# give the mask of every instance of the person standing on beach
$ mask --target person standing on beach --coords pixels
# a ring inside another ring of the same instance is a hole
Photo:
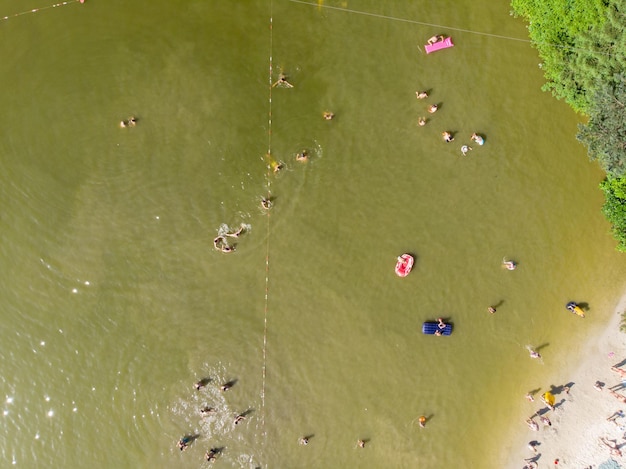
[[[538,431],[539,429],[539,425],[531,418],[530,418],[526,420],[526,422],[530,429],[534,431]]]
[[[418,420],[421,428],[425,428],[425,426],[427,419],[426,417],[422,415],[423,416],[420,416]]]

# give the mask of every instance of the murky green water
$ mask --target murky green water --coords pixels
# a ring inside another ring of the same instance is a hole
[[[617,254],[601,214],[600,173],[574,138],[578,117],[539,90],[542,80],[535,51],[526,43],[470,32],[525,38],[524,24],[509,17],[507,5],[458,1],[447,7],[431,2],[324,1],[325,9],[286,0],[224,2],[87,0],[11,17],[44,5],[34,0],[4,1],[0,5],[1,28],[0,161],[1,191],[1,389],[5,397],[0,449],[4,463],[22,467],[207,467],[203,454],[209,447],[224,447],[214,467],[499,467],[523,406],[523,394],[538,384],[548,387],[550,372],[606,320],[623,285],[625,258]],[[214,251],[212,241],[224,224],[232,228],[249,226],[232,255]],[[456,329],[449,339],[421,335],[421,323],[439,316],[449,317]],[[442,32],[452,35],[456,48],[426,56],[420,47],[428,36]],[[393,274],[396,256],[402,252],[416,253],[414,272],[403,280]],[[474,130],[485,134],[487,143],[463,158],[458,150]],[[562,308],[569,299],[589,303],[588,319],[578,320]],[[283,68],[294,89],[269,89],[270,55],[274,81]],[[442,105],[423,129],[416,122],[431,101]],[[286,169],[269,177],[264,156],[268,150]],[[183,454],[174,444],[184,434],[200,435]],[[542,346],[543,364],[529,360],[526,345]],[[518,260],[520,268],[510,273],[499,266],[504,255]],[[258,203],[270,191],[275,206],[266,214]],[[120,130],[118,121],[137,115],[138,126]],[[294,155],[305,147],[311,152],[309,163],[297,163]],[[442,130],[457,132],[454,143],[441,143]],[[199,392],[191,385],[204,376],[212,380]],[[202,419],[199,408],[213,405],[218,412]],[[417,102],[414,92],[428,88],[431,98]],[[415,420],[421,413],[432,418],[423,430]],[[222,394],[220,384],[235,379],[234,388]],[[248,417],[236,427],[232,419],[244,411]],[[306,447],[297,444],[302,435],[314,435]],[[326,109],[336,113],[332,122],[320,117]],[[485,312],[490,304],[499,304],[496,316]],[[355,448],[357,439],[369,440],[364,450]]]

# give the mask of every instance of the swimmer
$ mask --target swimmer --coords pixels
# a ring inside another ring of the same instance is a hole
[[[245,420],[246,416],[244,414],[240,414],[236,416],[234,420],[234,425],[238,425],[240,423],[244,420]]]
[[[261,205],[263,209],[268,210],[271,208],[273,204],[271,199],[263,197],[261,200]]]
[[[418,120],[418,125],[421,126],[425,126],[427,122],[427,121],[424,117],[420,117]]]
[[[289,88],[293,88],[293,85],[291,84],[287,81],[287,77],[284,73],[280,73],[279,78],[272,86],[273,87],[280,86]]]
[[[468,152],[472,150],[472,147],[466,146],[468,145],[464,145],[461,147],[461,151],[464,157],[465,156],[466,156]]]
[[[427,42],[430,46],[431,45],[445,40],[445,37],[442,35],[437,35],[435,36],[430,37]]]
[[[450,142],[454,140],[454,138],[450,132],[446,131],[445,131],[443,132],[442,133],[442,137],[445,142]]]
[[[429,113],[434,113],[438,110],[438,106],[437,104],[433,104],[429,106],[427,110],[428,110]]]
[[[128,122],[123,120],[122,120],[119,125],[121,128],[125,128],[128,127]]]
[[[359,439],[357,442],[357,446],[360,448],[364,448],[366,443],[365,440]]]
[[[426,417],[422,415],[423,416],[420,416],[418,420],[421,428],[425,428],[425,426],[427,419]]]
[[[225,243],[226,242],[224,236],[219,236],[215,238],[214,239],[214,248],[218,250],[221,250]]]
[[[228,244],[223,244],[220,248],[220,250],[224,253],[230,253],[235,251],[235,245],[231,246],[227,245]]]
[[[301,438],[298,441],[300,445],[308,445],[309,441],[309,437],[305,436]]]
[[[531,393],[527,393],[525,396],[526,399],[530,402],[534,402],[534,398],[532,394]]]
[[[531,358],[541,358],[541,355],[537,352],[535,351],[531,345],[526,345],[526,348],[529,352]]]
[[[215,448],[211,448],[210,450],[205,453],[205,457],[207,461],[212,462],[215,460],[219,452],[219,450]]]
[[[230,381],[222,385],[220,388],[221,391],[224,392],[228,390],[233,387],[234,383],[235,382]]]
[[[530,429],[534,431],[538,431],[539,429],[539,425],[531,418],[530,418],[526,420],[526,422]]]
[[[223,236],[236,237],[237,237],[245,231],[245,225],[241,224],[240,228],[235,231],[235,232],[231,233],[227,233]]]
[[[334,117],[334,113],[333,113],[329,111],[325,111],[323,114],[323,118],[326,120],[332,120]]]
[[[496,312],[496,308],[495,308],[491,306],[487,308],[488,312],[491,314],[497,313]]]
[[[482,146],[484,143],[484,138],[481,136],[475,133],[473,133],[471,137],[471,140],[478,144]]]
[[[207,381],[206,379],[202,379],[194,384],[194,388],[197,390],[199,390],[205,387],[207,383]]]
[[[184,436],[179,440],[177,445],[180,450],[182,451],[186,450],[188,446],[191,441],[191,438],[188,436]]]
[[[419,99],[424,99],[428,97],[428,93],[424,91],[416,91],[416,98]]]
[[[296,160],[300,162],[307,162],[309,158],[308,151],[305,149],[300,152],[296,154]]]
[[[277,173],[284,169],[284,164],[280,162],[274,160],[270,162],[270,167],[274,173]]]
[[[513,261],[507,261],[505,256],[505,258],[503,258],[502,264],[506,269],[511,271],[516,269],[517,268],[517,264]]]
[[[438,328],[442,330],[445,329],[446,325],[442,318],[439,318],[437,319],[438,323]]]
[[[132,127],[134,127],[136,125],[137,121],[135,117],[134,116],[130,116],[128,120],[128,125]]]
[[[204,406],[206,407],[201,408],[200,411],[201,414],[205,415],[213,413],[217,412],[216,411],[216,409],[212,407]]]

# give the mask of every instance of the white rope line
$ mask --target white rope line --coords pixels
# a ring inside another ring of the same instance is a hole
[[[379,14],[363,11],[325,5],[318,3],[313,3],[301,0],[289,0],[290,2],[317,7],[318,9],[322,8],[373,17],[389,20],[438,28],[441,30],[447,30],[461,32],[478,35],[500,39],[529,43],[537,45],[546,45],[566,50],[586,52],[593,54],[610,56],[613,53],[580,48],[547,42],[534,42],[529,39],[519,38],[467,29],[454,27],[419,21]]]
[[[320,8],[335,10],[367,16],[413,24],[435,27],[441,29],[463,32],[480,35],[498,38],[523,42],[532,42],[528,39],[516,38],[507,36],[488,33],[465,29],[446,26],[402,18],[395,17],[379,14],[356,10],[313,3],[300,0],[288,0],[294,3],[296,3],[313,6]]]
[[[34,9],[14,14],[2,17],[1,20],[6,20],[24,15],[35,13],[45,10],[58,7],[80,2],[80,0],[71,0],[67,1],[44,7]]]
[[[267,437],[265,422],[265,398],[267,367],[267,342],[268,320],[269,275],[270,225],[270,212],[269,208],[266,212],[267,219],[265,274],[264,320],[263,342],[262,355],[262,378],[261,401],[261,428],[264,444]],[[270,0],[270,12],[269,27],[270,31],[268,85],[269,90],[268,97],[268,143],[267,154],[271,156],[272,140],[272,92],[273,62],[272,54],[273,48],[273,27],[272,0]],[[268,161],[266,178],[267,190],[267,200],[270,200],[271,194],[271,168]]]

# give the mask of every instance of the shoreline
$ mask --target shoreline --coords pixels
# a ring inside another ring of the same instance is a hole
[[[585,359],[575,368],[567,366],[564,370],[555,371],[553,376],[564,377],[555,382],[572,383],[568,394],[560,387],[555,389],[556,405],[552,412],[540,401],[540,393],[535,395],[536,421],[541,427],[535,432],[521,422],[520,430],[513,433],[514,437],[503,458],[505,469],[522,469],[527,461],[534,460],[539,468],[586,468],[613,469],[626,468],[626,398],[623,403],[610,393],[611,389],[626,396],[626,379],[610,369],[613,365],[626,369],[626,334],[620,331],[621,315],[626,309],[626,290],[623,290],[610,318],[597,335],[591,337],[583,347]],[[615,443],[622,453],[621,456],[602,442],[601,438]],[[543,425],[539,422],[538,413],[550,419],[552,426]],[[530,441],[537,441],[536,455],[529,446]],[[612,422],[607,419],[622,410],[624,415],[615,417]],[[594,387],[597,381],[602,382],[601,391]]]

